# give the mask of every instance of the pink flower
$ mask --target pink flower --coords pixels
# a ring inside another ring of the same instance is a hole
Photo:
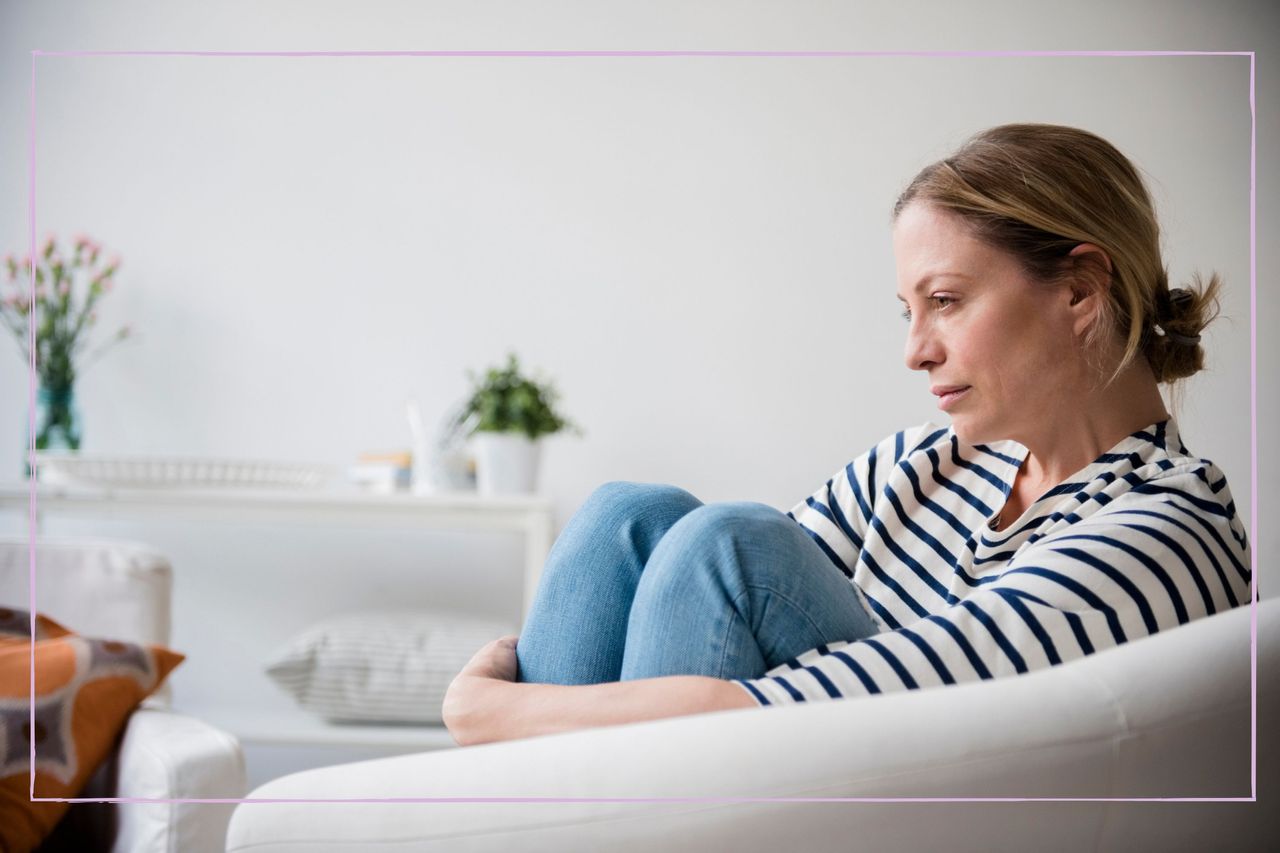
[[[70,282],[64,279],[59,286],[59,294],[64,297],[68,295],[70,291],[71,287]]]
[[[41,252],[45,257],[51,255],[54,250],[56,243],[54,235],[50,234],[47,236]]]
[[[110,293],[114,285],[113,279],[107,277],[100,280],[100,286],[103,293]]]

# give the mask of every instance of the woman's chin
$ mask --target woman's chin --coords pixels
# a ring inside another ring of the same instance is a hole
[[[954,433],[959,441],[968,445],[973,445],[987,443],[1001,439],[990,426],[977,420],[967,413],[956,413],[951,417],[951,422]]]

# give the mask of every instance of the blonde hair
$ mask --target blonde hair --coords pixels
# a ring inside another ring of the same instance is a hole
[[[1109,385],[1138,357],[1146,358],[1157,381],[1171,385],[1204,369],[1204,351],[1199,343],[1201,331],[1218,315],[1221,280],[1215,272],[1206,287],[1198,273],[1192,276],[1193,287],[1170,290],[1159,246],[1159,229],[1151,198],[1135,166],[1109,142],[1085,130],[1049,124],[1021,123],[994,127],[970,137],[952,156],[925,167],[899,196],[893,210],[894,221],[910,202],[925,202],[960,216],[977,239],[1014,257],[1032,280],[1056,284],[1071,280],[1088,283],[1082,265],[1096,262],[1096,257],[1069,257],[1069,252],[1081,243],[1093,243],[1105,251],[1112,263],[1108,293],[1084,339],[1085,355],[1099,377],[1107,369],[1100,361],[1108,335],[1123,342],[1123,356],[1102,387]]]

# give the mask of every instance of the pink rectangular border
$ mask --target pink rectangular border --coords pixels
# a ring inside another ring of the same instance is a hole
[[[29,802],[104,803],[408,803],[658,802],[728,803],[747,802],[857,802],[880,803],[919,802],[1257,802],[1257,575],[1258,571],[1257,362],[1256,209],[1256,54],[1252,51],[755,51],[571,51],[32,51],[28,151],[28,192],[30,275],[33,282],[36,256],[35,179],[36,61],[38,57],[90,56],[307,57],[811,57],[822,58],[906,56],[955,58],[972,57],[1046,57],[1248,56],[1250,63],[1249,99],[1251,118],[1250,183],[1250,290],[1251,512],[1250,516],[1252,573],[1251,584],[1251,797],[1118,798],[782,798],[748,797],[556,798],[547,797],[507,798],[259,799],[53,798],[34,798],[35,764],[34,739],[30,743]],[[35,299],[33,286],[31,299],[29,395],[29,452],[33,475],[29,482],[29,551],[31,648],[29,709],[31,730],[35,728],[35,534],[36,530],[35,419],[36,372],[35,367]]]

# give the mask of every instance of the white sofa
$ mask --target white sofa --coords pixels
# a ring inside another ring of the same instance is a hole
[[[1263,803],[1052,802],[974,803],[795,803],[735,801],[725,798],[1116,798],[1251,797],[1250,607],[1241,607],[1063,665],[1023,676],[838,702],[731,711],[347,764],[283,776],[252,791],[249,799],[533,798],[705,798],[691,801],[534,803],[243,803],[232,816],[228,852],[446,851],[747,850],[1207,850],[1280,849],[1280,821],[1265,820]],[[1280,773],[1276,704],[1280,699],[1280,600],[1258,604],[1258,790],[1274,804]]]
[[[82,635],[169,646],[172,568],[164,556],[144,545],[122,541],[41,539],[36,542],[36,609]],[[81,797],[168,799],[242,798],[247,787],[243,754],[236,737],[199,720],[170,710],[167,684],[132,714],[116,750],[91,778]],[[73,804],[42,850],[111,850],[117,853],[210,853],[222,850],[233,804],[163,803]],[[0,537],[0,603],[29,610],[29,540],[25,537]]]

